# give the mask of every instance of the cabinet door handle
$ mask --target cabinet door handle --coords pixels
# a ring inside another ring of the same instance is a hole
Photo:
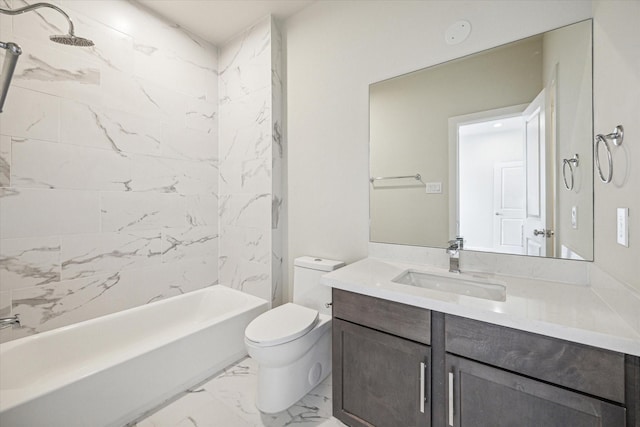
[[[453,427],[454,423],[454,395],[453,391],[454,385],[454,374],[451,372],[449,372],[448,377],[448,383],[449,387],[448,388],[448,425]]]
[[[426,376],[427,366],[425,362],[420,362],[420,401],[419,399],[420,412],[423,413],[425,412],[425,402],[427,399],[425,391],[426,383]]]

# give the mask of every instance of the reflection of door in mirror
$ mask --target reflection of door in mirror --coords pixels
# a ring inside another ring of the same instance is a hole
[[[545,171],[546,163],[545,128],[545,95],[543,90],[524,111],[524,129],[526,184],[526,216],[524,224],[524,230],[526,254],[536,256],[546,256],[549,249],[553,248],[553,231],[547,228],[546,214],[547,210],[546,185],[546,175]]]
[[[553,253],[553,231],[547,225],[547,207],[545,123],[545,95],[544,90],[521,112],[522,106],[480,112],[453,118],[449,121],[456,123],[457,159],[457,190],[455,199],[457,204],[456,234],[465,238],[465,249],[537,256],[547,256]]]
[[[465,249],[517,254],[525,254],[524,247],[523,229],[525,214],[524,146],[523,116],[522,111],[526,105],[486,111],[450,118],[450,125],[456,129],[452,133],[456,162],[451,168],[456,173],[451,182],[457,182],[457,188],[452,188],[456,205],[456,230],[450,231],[465,238]]]

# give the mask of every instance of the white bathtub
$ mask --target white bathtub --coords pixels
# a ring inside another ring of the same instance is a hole
[[[244,330],[249,322],[269,308],[265,300],[219,285],[6,343],[0,345],[0,427],[74,427],[120,426],[134,420],[146,411],[203,380],[245,355]]]

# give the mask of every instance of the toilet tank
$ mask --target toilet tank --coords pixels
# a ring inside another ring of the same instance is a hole
[[[331,288],[321,284],[319,282],[321,276],[344,266],[345,262],[308,256],[299,257],[294,260],[293,302],[297,304],[318,310],[320,313],[331,314],[331,309],[326,307],[326,304],[331,302]]]

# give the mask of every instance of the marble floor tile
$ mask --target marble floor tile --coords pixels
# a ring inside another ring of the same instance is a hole
[[[251,422],[242,418],[236,414],[228,407],[225,404],[214,398],[210,403],[201,406],[197,408],[178,424],[178,427],[219,427],[221,426],[248,427],[252,426]]]
[[[230,366],[210,380],[192,389],[131,427],[246,427],[282,427],[294,425],[325,427],[345,427],[342,423],[331,416],[331,392],[332,388],[330,376],[313,390],[287,410],[276,414],[264,414],[257,410],[254,403],[257,378],[257,365],[255,361],[247,357]]]

